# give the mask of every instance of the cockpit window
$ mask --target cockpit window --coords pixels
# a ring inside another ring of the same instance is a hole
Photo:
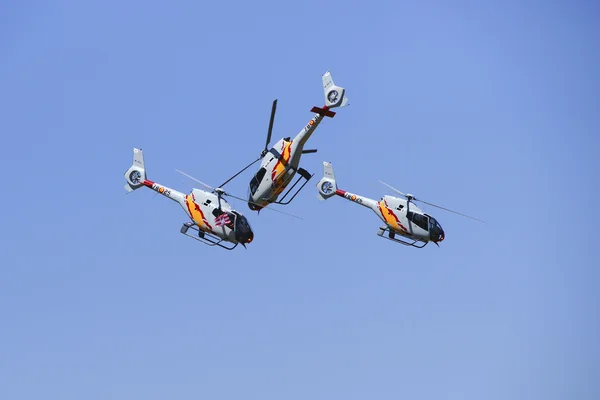
[[[250,229],[250,226],[247,220],[244,216],[239,216],[237,220],[238,225],[246,229]]]
[[[428,218],[427,216],[409,211],[408,213],[407,211],[407,217],[408,219],[419,227],[426,231],[428,231],[429,226],[428,228],[429,223]]]
[[[236,226],[240,227],[240,226],[247,229],[251,229],[250,225],[248,221],[245,216],[234,210],[233,212],[232,210],[233,215],[235,215]]]
[[[429,219],[429,231],[431,240],[437,243],[438,242],[444,240],[444,233],[442,228],[435,218],[432,217],[428,215],[427,216]]]
[[[259,170],[250,182],[250,192],[253,196],[260,184],[267,170],[263,167],[259,169]]]

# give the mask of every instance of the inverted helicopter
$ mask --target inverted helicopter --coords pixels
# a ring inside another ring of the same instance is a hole
[[[271,138],[277,104],[277,99],[273,102],[265,147],[259,157],[221,185],[222,187],[258,161],[262,160],[260,167],[249,183],[248,196],[248,205],[251,210],[259,211],[270,203],[285,205],[289,204],[304,187],[314,174],[311,174],[303,168],[299,167],[300,159],[302,154],[315,153],[316,149],[304,150],[304,146],[324,117],[334,118],[335,114],[331,109],[348,105],[348,99],[345,95],[345,89],[335,85],[329,71],[322,76],[325,104],[322,108],[314,106],[310,111],[316,113],[312,118],[293,139],[289,137],[282,138],[272,148],[268,149]],[[279,200],[278,198],[291,182],[297,171],[299,175],[298,178]],[[304,183],[292,193],[293,190],[302,179]]]
[[[125,188],[129,193],[142,187],[147,187],[164,196],[180,204],[191,220],[182,225],[180,232],[209,246],[218,246],[227,250],[231,250],[241,243],[244,247],[253,240],[254,234],[245,216],[233,209],[223,196],[231,196],[219,188],[211,188],[213,192],[209,192],[195,188],[187,195],[158,183],[147,180],[143,154],[141,149],[133,148],[133,164],[125,173],[126,184]],[[196,235],[189,234],[189,230],[195,231]],[[177,171],[183,174],[195,180],[187,174]],[[210,187],[199,181],[204,185]]]
[[[433,217],[424,212],[413,203],[417,201],[469,218],[482,222],[482,220],[418,199],[412,195],[403,193],[383,182],[380,182],[401,195],[406,199],[385,195],[379,201],[338,189],[332,164],[327,162],[323,162],[324,176],[317,184],[319,200],[324,200],[336,195],[373,210],[386,225],[379,228],[377,235],[403,245],[421,248],[425,247],[430,241],[437,245],[445,239],[445,233],[438,221]],[[387,231],[387,237],[383,236]]]

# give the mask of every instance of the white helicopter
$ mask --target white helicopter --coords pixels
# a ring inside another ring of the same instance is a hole
[[[325,100],[325,105],[321,108],[315,106],[310,110],[315,114],[305,127],[293,138],[287,137],[280,140],[268,151],[268,147],[271,137],[277,103],[277,99],[273,102],[268,131],[265,147],[258,158],[221,185],[222,187],[262,158],[261,166],[249,183],[248,205],[251,210],[259,211],[270,203],[280,204],[284,205],[289,204],[302,189],[313,175],[299,166],[301,154],[314,153],[318,150],[303,150],[305,144],[325,116],[332,118],[336,114],[330,109],[348,105],[348,99],[345,95],[345,89],[334,84],[330,72],[326,72],[322,77]],[[298,171],[299,177],[278,201],[278,198],[295,176]],[[306,180],[291,196],[288,201],[284,201],[302,179]]]
[[[246,218],[240,213],[232,209],[231,205],[222,197],[226,195],[231,196],[219,188],[213,188],[180,171],[177,171],[212,189],[212,193],[195,188],[187,195],[147,179],[142,149],[133,148],[133,164],[125,173],[126,184],[125,188],[129,193],[144,186],[180,204],[192,221],[183,224],[179,232],[210,246],[218,246],[228,250],[231,250],[241,243],[244,247],[253,240],[254,234]],[[197,232],[197,237],[188,233],[189,228]]]
[[[317,185],[319,199],[324,200],[336,195],[371,209],[384,221],[385,225],[379,228],[378,235],[385,238],[404,245],[423,248],[431,241],[437,245],[445,239],[444,231],[436,219],[425,213],[415,205],[414,200],[478,221],[485,222],[476,218],[420,200],[409,194],[405,194],[384,183],[380,182],[407,199],[384,195],[379,201],[338,189],[332,164],[324,161],[324,175]],[[402,236],[405,240],[396,237],[396,235]],[[388,237],[383,236],[388,231]]]

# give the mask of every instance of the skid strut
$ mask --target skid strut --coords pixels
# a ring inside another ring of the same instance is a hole
[[[279,201],[276,201],[273,203],[278,204],[285,205],[289,204],[304,187],[312,177],[315,174],[311,174],[303,168],[299,168],[297,171],[299,175],[298,178],[292,185],[284,194]],[[295,191],[290,199],[286,201],[284,201],[287,196],[302,179],[306,181]]]
[[[383,226],[385,227],[380,227],[377,233],[379,237],[380,236],[388,240],[405,245],[406,246],[411,246],[417,248],[422,248],[426,246],[429,242],[424,242],[418,239],[403,240],[396,238],[396,232],[391,231],[388,226]],[[383,236],[386,231],[388,232],[388,236]],[[422,245],[417,245],[417,243],[422,243]]]
[[[232,250],[236,247],[238,243],[236,243],[231,246],[227,246],[221,243],[223,242],[230,243],[211,233],[200,230],[194,223],[190,222],[185,222],[182,226],[180,230],[181,233],[206,245],[211,246],[218,246],[227,250]],[[193,235],[187,232],[191,229],[196,232],[196,235]]]

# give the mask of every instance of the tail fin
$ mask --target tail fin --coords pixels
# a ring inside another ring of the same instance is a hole
[[[317,183],[318,193],[318,197],[321,201],[329,198],[335,195],[337,190],[337,185],[332,164],[327,162],[323,162],[324,175],[322,179]]]
[[[335,85],[331,76],[331,74],[328,70],[322,77],[325,99],[325,105],[330,108],[338,107],[342,107],[348,105],[348,99],[345,95],[345,89],[341,87]]]
[[[133,162],[131,167],[126,171],[125,176],[126,182],[125,189],[130,192],[139,188],[143,186],[143,183],[146,179],[146,173],[142,149],[133,148]]]

